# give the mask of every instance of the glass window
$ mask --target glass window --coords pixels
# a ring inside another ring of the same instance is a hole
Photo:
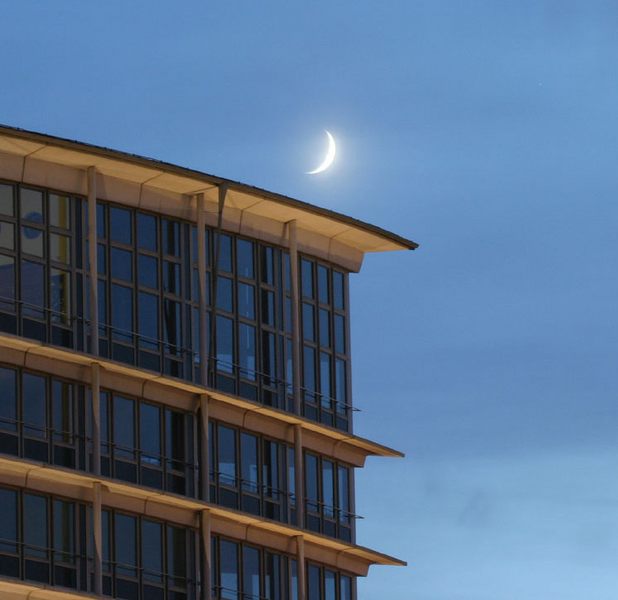
[[[243,595],[246,600],[260,600],[260,553],[258,549],[245,546],[243,548]]]
[[[113,278],[130,282],[133,280],[132,263],[133,252],[128,251],[113,247],[111,249],[111,274]]]
[[[269,496],[273,497],[277,497],[279,489],[279,444],[266,440],[264,442],[263,469],[263,479],[264,493]]]
[[[344,278],[343,273],[334,270],[333,275],[333,288],[334,304],[335,308],[339,310],[343,310],[345,305],[344,300]]]
[[[46,438],[47,412],[46,383],[45,378],[40,376],[29,373],[24,373],[22,381],[22,392],[24,431],[25,435]]]
[[[236,471],[236,436],[234,430],[224,426],[219,426],[218,431],[218,458],[219,462],[218,467],[220,482],[235,488],[237,484],[236,480],[237,476]]]
[[[161,523],[143,519],[141,528],[142,536],[141,545],[143,576],[144,580],[153,583],[163,583],[163,554],[162,527]]]
[[[264,385],[271,386],[276,385],[276,357],[275,338],[274,334],[262,331],[262,370],[264,377]]]
[[[308,504],[308,509],[317,512],[319,508],[318,467],[318,458],[311,454],[306,454],[305,458],[306,476],[306,497]]]
[[[237,273],[239,277],[254,279],[253,247],[253,243],[247,240],[241,239],[237,239]]]
[[[115,337],[119,339],[129,340],[132,338],[133,326],[133,295],[131,289],[117,284],[112,284],[112,300],[111,304],[112,318],[112,326],[114,330]]]
[[[106,238],[106,226],[105,228],[106,220],[106,206],[100,203],[97,203],[97,235],[98,239],[102,239]]]
[[[6,368],[0,368],[0,429],[11,431],[16,431],[17,427],[16,418],[17,420],[17,408],[16,393],[17,383],[15,370]]]
[[[307,303],[303,303],[302,307],[303,321],[303,336],[304,340],[314,341],[315,337],[314,330],[314,315],[313,306]]]
[[[318,566],[309,564],[307,571],[307,579],[308,591],[307,600],[321,600],[320,579],[320,569]]]
[[[11,257],[0,255],[0,309],[4,310],[15,311],[15,304],[11,301],[15,299],[15,259]]]
[[[349,488],[349,476],[350,472],[348,467],[340,466],[338,468],[338,507],[340,511],[340,520],[346,524],[349,520],[350,503]]]
[[[216,322],[217,331],[216,344],[217,370],[221,372],[233,373],[233,320],[217,315]]]
[[[20,213],[23,220],[34,222],[39,224],[44,222],[43,213],[43,194],[41,191],[29,189],[22,187],[20,189]]]
[[[141,337],[140,344],[143,348],[158,349],[158,341],[160,337],[159,332],[159,298],[155,295],[142,292],[138,292],[139,312],[139,333]]]
[[[44,257],[44,234],[43,230],[36,228],[23,226],[21,230],[22,231],[21,240],[21,246],[22,252],[38,257]]]
[[[51,233],[50,236],[50,260],[67,264],[71,264],[71,255],[70,238],[67,236]]]
[[[239,316],[255,321],[255,317],[254,286],[240,282],[238,285],[238,310]]]
[[[161,425],[160,421],[161,417],[159,407],[144,403],[140,403],[140,441],[141,459],[142,463],[156,466],[160,466],[161,462],[160,456],[161,454]]]
[[[324,309],[319,309],[319,329],[320,345],[324,347],[330,347],[330,315],[329,311]]]
[[[143,286],[149,287],[154,289],[158,289],[158,258],[140,254],[138,257],[138,270],[139,284]]]
[[[291,600],[298,600],[298,570],[297,561],[291,558],[290,563],[290,573],[291,587],[290,596]]]
[[[351,577],[347,576],[340,576],[340,600],[352,600],[352,581]]]
[[[155,216],[147,214],[141,213],[137,213],[137,226],[138,248],[155,252],[157,249],[157,220]]]
[[[0,184],[0,214],[9,216],[13,216],[14,214],[13,186],[4,184]]]
[[[229,312],[233,312],[233,293],[232,295],[233,284],[232,280],[226,277],[217,277],[217,308]]]
[[[164,219],[162,220],[163,250],[164,254],[180,257],[181,253],[180,226],[179,222]]]
[[[102,275],[107,273],[106,254],[106,248],[104,244],[97,244],[97,264],[98,274]]]
[[[54,440],[69,444],[73,443],[73,387],[70,383],[54,379],[52,382],[52,398],[53,434]]]
[[[336,360],[335,381],[335,393],[337,404],[337,411],[341,413],[346,413],[347,408],[346,387],[346,370],[345,361],[338,359]]]
[[[13,224],[0,221],[0,247],[6,249],[11,250],[15,250],[15,229]]]
[[[9,552],[14,553],[18,552],[18,548],[17,544],[18,538],[18,533],[17,492],[9,489],[0,488],[0,506],[3,508],[0,511],[0,552]],[[0,573],[4,574],[2,566],[0,562]]]
[[[334,508],[335,504],[334,491],[334,466],[332,462],[328,460],[322,460],[322,498],[324,513],[327,518],[334,518]]]
[[[329,409],[331,402],[330,369],[330,355],[321,351],[320,356],[320,392],[323,406]]]
[[[166,457],[171,460],[171,468],[180,472],[185,469],[186,456],[185,455],[185,418],[182,413],[169,409],[165,409],[166,417]]]
[[[246,379],[252,380],[256,380],[256,350],[255,327],[240,322],[239,329],[240,376]]]
[[[258,441],[256,436],[244,433],[241,433],[241,467],[242,487],[243,491],[247,491],[256,494],[259,492],[258,472]]]
[[[115,544],[114,544],[117,569],[117,574],[122,575],[135,576],[137,567],[136,518],[125,514],[115,513],[115,526],[114,530],[115,538]]]
[[[324,600],[336,600],[336,575],[333,571],[325,570],[324,573]]]
[[[169,261],[163,261],[163,286],[166,293],[177,295],[181,295],[182,291],[181,286],[181,269],[180,264]]]
[[[274,285],[274,252],[273,248],[266,246],[261,246],[261,279],[263,283],[270,285]]]
[[[218,248],[218,268],[222,271],[230,273],[232,270],[232,241],[230,236],[223,234],[219,234],[217,238]]]
[[[281,556],[269,552],[265,552],[265,600],[281,600],[282,596],[281,583]]]
[[[313,263],[307,260],[303,259],[301,261],[301,270],[302,292],[302,297],[312,298],[314,297],[313,290]]]
[[[117,242],[129,245],[132,245],[132,214],[130,210],[128,210],[116,207],[109,207],[110,229],[110,238],[113,242]]]
[[[337,353],[345,353],[345,321],[343,316],[339,315],[335,315],[335,348]]]
[[[42,558],[46,558],[49,546],[48,539],[48,507],[47,498],[43,496],[28,494],[24,494],[24,516],[23,521],[25,552],[27,556]]]
[[[313,396],[315,392],[315,352],[312,348],[305,346],[303,349],[304,358],[303,362],[304,374],[304,388],[309,401],[314,401],[315,399]]]
[[[51,267],[50,272],[50,300],[51,318],[52,322],[60,323],[66,325],[71,325],[71,273]]]
[[[24,303],[23,312],[24,316],[32,316],[38,318],[42,318],[44,313],[40,310],[45,306],[45,295],[44,266],[38,263],[27,261],[22,261],[21,266],[21,298]]]
[[[318,265],[318,292],[319,302],[325,304],[329,304],[329,293],[328,270],[324,265]]]
[[[172,354],[179,354],[182,346],[182,333],[181,310],[181,304],[175,301],[164,299],[164,306],[163,322],[164,328],[164,338],[166,345],[166,351]]]
[[[65,229],[71,229],[70,212],[70,199],[66,196],[50,193],[48,205],[49,213],[49,222],[52,226]]]
[[[132,459],[134,456],[135,442],[135,404],[134,400],[117,395],[113,395],[114,409],[114,442],[116,446],[115,456]]]
[[[274,293],[270,291],[266,290],[261,290],[262,304],[262,320],[265,325],[275,326],[275,300]]]
[[[238,563],[238,544],[225,540],[220,540],[220,557],[219,561],[220,565],[220,598],[227,600],[237,600],[237,595],[239,590]]]
[[[59,500],[54,500],[53,507],[54,535],[54,547],[55,555],[54,560],[66,563],[75,563],[75,518],[74,513],[75,509],[75,505],[71,502]]]
[[[187,533],[185,529],[179,527],[167,526],[167,554],[168,574],[172,578],[173,585],[184,587],[186,585],[187,569]]]

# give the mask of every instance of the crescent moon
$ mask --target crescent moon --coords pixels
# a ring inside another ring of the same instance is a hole
[[[334,138],[328,130],[325,130],[328,138],[329,143],[327,153],[322,163],[315,169],[306,173],[310,175],[317,174],[322,172],[329,168],[332,164],[335,158],[336,152],[336,146]]]

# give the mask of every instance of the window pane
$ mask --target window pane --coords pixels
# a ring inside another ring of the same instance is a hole
[[[329,290],[328,273],[328,269],[322,265],[318,265],[318,294],[320,303],[324,303],[325,304],[329,303]]]
[[[334,512],[333,508],[335,503],[334,498],[334,466],[332,462],[327,460],[322,460],[322,496],[324,515],[329,518],[334,518]]]
[[[336,600],[336,575],[333,571],[325,570],[324,577],[324,588],[325,592],[324,596],[324,600]]]
[[[219,461],[218,465],[219,479],[221,483],[234,487],[237,485],[236,479],[237,475],[236,466],[236,436],[234,430],[223,426],[218,426],[218,457]]]
[[[106,205],[99,203],[97,203],[97,235],[98,239],[102,239],[106,237],[106,230],[105,226],[106,218]]]
[[[15,304],[11,301],[15,299],[15,259],[11,257],[0,255],[0,310],[8,310],[12,312],[15,310]],[[25,272],[22,276],[26,276]]]
[[[135,402],[131,399],[125,398],[114,394],[113,400],[114,404],[114,442],[116,446],[116,450],[115,454],[120,457],[134,459],[135,439]]]
[[[272,247],[263,247],[261,249],[261,278],[262,282],[270,285],[274,285],[274,262],[273,258],[274,252]]]
[[[242,432],[241,437],[241,466],[242,490],[256,494],[259,492],[258,471],[258,441],[256,437]]]
[[[132,216],[130,211],[116,207],[109,207],[110,229],[110,239],[115,242],[123,243],[128,245],[132,245]]]
[[[60,323],[67,326],[71,324],[71,276],[69,272],[53,268],[50,271],[50,305],[52,322]]]
[[[54,379],[52,382],[52,397],[53,413],[52,411],[54,433],[53,434],[54,440],[69,444],[73,444],[73,387],[70,383]]]
[[[6,368],[0,368],[0,429],[11,431],[16,431],[17,427],[16,421],[17,417],[16,392],[17,379],[15,370]]]
[[[182,334],[181,307],[180,303],[171,300],[165,299],[164,304],[163,325],[164,323],[164,340],[166,344],[166,352],[176,355],[180,354],[182,345]]]
[[[21,248],[24,253],[39,257],[44,257],[44,234],[43,230],[31,227],[24,227],[20,230],[22,231],[21,238]]]
[[[238,283],[238,310],[239,316],[252,320],[255,320],[254,286],[242,283]]]
[[[174,584],[178,586],[182,586],[186,585],[187,569],[186,534],[186,530],[179,527],[168,526],[167,529],[168,574],[174,578]]]
[[[163,261],[163,286],[166,293],[177,295],[181,295],[181,269],[179,264],[169,261]]]
[[[160,456],[161,452],[160,415],[160,408],[143,402],[140,406],[140,449],[142,453],[141,459],[142,463],[158,466],[161,464]]]
[[[38,495],[24,494],[24,515],[23,522],[25,550],[26,555],[43,558],[47,558],[48,540],[48,507],[46,498]]]
[[[136,575],[135,571],[137,564],[136,529],[136,517],[115,513],[114,545],[117,567],[117,572],[122,575]]]
[[[335,271],[333,273],[333,287],[334,305],[336,309],[343,310],[344,308],[344,278],[343,273]]]
[[[111,306],[112,316],[111,323],[114,330],[114,336],[118,339],[129,341],[132,339],[133,325],[133,295],[131,289],[117,284],[112,284],[112,297]]]
[[[313,341],[315,340],[314,327],[314,315],[313,306],[307,303],[303,303],[302,307],[303,325],[303,340]]]
[[[340,511],[340,520],[345,523],[349,522],[350,517],[349,513],[350,509],[349,494],[349,468],[340,466],[338,468],[338,507]]]
[[[15,215],[14,214],[13,187],[13,186],[4,184],[0,184],[0,214],[11,216]]]
[[[174,256],[180,256],[181,252],[180,229],[180,223],[166,219],[162,219],[163,248],[163,253]]]
[[[306,399],[311,402],[315,402],[314,394],[316,389],[315,382],[315,353],[313,349],[305,346],[303,350],[304,359],[303,363],[304,371],[304,379],[303,383],[305,390]]]
[[[275,302],[274,293],[270,291],[266,290],[261,290],[262,312],[262,320],[265,325],[275,326]]]
[[[320,585],[320,570],[318,566],[312,565],[308,565],[307,581],[308,587],[308,593],[307,600],[321,600]]]
[[[330,347],[330,311],[323,309],[319,309],[319,329],[320,345],[324,347]]]
[[[138,257],[138,276],[140,285],[156,289],[158,288],[158,261],[156,258],[140,254]]]
[[[278,497],[279,483],[279,444],[266,440],[264,442],[263,471],[263,479],[262,484],[264,487],[264,493],[269,496],[274,497]]]
[[[23,312],[25,316],[43,317],[43,312],[35,309],[41,309],[45,306],[44,277],[44,267],[40,264],[27,261],[22,261],[21,286],[21,298],[24,303]]]
[[[238,544],[225,540],[220,540],[220,581],[221,589],[220,596],[222,599],[237,600],[237,594],[239,586],[238,575]]]
[[[309,454],[305,454],[306,480],[306,497],[308,502],[310,503],[308,508],[314,511],[318,511],[318,460],[316,456]]]
[[[256,348],[255,335],[255,327],[241,323],[240,322],[239,327],[240,376],[246,379],[252,380],[256,380],[256,356],[255,352]]]
[[[224,277],[217,277],[217,292],[216,296],[217,300],[217,308],[229,312],[233,312],[233,296],[232,292],[233,286],[231,279]]]
[[[340,600],[352,600],[352,579],[347,576],[340,576]]]
[[[0,552],[12,552],[14,553],[18,551],[17,544],[18,536],[17,532],[18,528],[17,495],[16,491],[0,488],[0,505],[2,509],[0,512]]]
[[[67,229],[71,229],[70,216],[70,200],[68,197],[50,193],[48,206],[49,212],[49,221],[50,225],[61,228]]]
[[[137,227],[138,245],[140,249],[155,251],[157,250],[157,237],[156,218],[155,216],[142,213],[137,213]]]
[[[345,361],[338,359],[336,360],[335,381],[335,393],[337,404],[337,410],[339,413],[346,414],[347,412],[346,383],[346,370]]]
[[[24,433],[29,436],[44,438],[46,437],[47,414],[47,404],[45,378],[28,373],[24,373],[22,381]]]
[[[339,315],[335,315],[335,346],[336,352],[341,354],[345,353],[345,321],[343,316]]]
[[[0,221],[0,248],[11,250],[15,250],[15,228],[13,224]]]
[[[217,316],[216,321],[217,332],[216,343],[217,370],[221,372],[233,373],[233,324],[232,320],[221,316]]]
[[[245,546],[243,549],[243,594],[246,599],[260,600],[260,554],[257,549]]]
[[[322,405],[325,408],[331,408],[331,391],[330,378],[331,374],[330,363],[330,355],[322,352],[320,355],[320,389]]]
[[[276,357],[275,338],[274,334],[262,331],[262,371],[264,375],[264,385],[271,386],[276,385],[276,378],[277,374],[276,369]]]
[[[218,234],[216,241],[218,245],[218,268],[224,272],[232,272],[232,245],[230,236],[223,234]]]
[[[281,556],[267,552],[265,556],[265,600],[281,600],[282,595],[281,584]]]
[[[150,582],[156,582],[161,583],[163,580],[163,552],[162,529],[161,523],[151,521],[144,519],[142,521],[142,547],[141,545],[143,574],[144,579]]]
[[[44,222],[43,215],[43,193],[40,191],[28,189],[22,187],[19,191],[20,195],[20,213],[23,220],[25,220],[40,224]]]
[[[171,468],[180,472],[185,469],[185,463],[188,459],[185,448],[185,418],[182,413],[166,408],[166,458],[171,461]]]
[[[67,236],[50,233],[50,260],[64,263],[65,264],[71,264],[71,253],[70,238]]]
[[[74,515],[75,505],[71,502],[58,500],[54,500],[53,510],[54,520],[54,549],[55,553],[54,560],[74,564],[75,562],[75,519]]]
[[[301,261],[301,270],[302,292],[302,297],[313,298],[313,263],[307,260],[303,259]]]
[[[159,312],[158,308],[159,304],[159,300],[157,296],[139,291],[138,298],[139,322],[140,346],[156,350],[158,347],[158,341],[160,337],[159,332]]]
[[[237,241],[237,273],[239,277],[254,279],[253,247],[253,243],[247,240],[239,239]]]
[[[113,278],[129,282],[133,281],[132,262],[133,252],[128,251],[113,247],[111,249],[111,274]]]

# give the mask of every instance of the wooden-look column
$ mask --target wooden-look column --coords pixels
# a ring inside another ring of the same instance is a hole
[[[92,509],[93,521],[92,525],[93,529],[94,547],[94,594],[101,598],[103,591],[102,586],[102,518],[101,495],[101,484],[94,481],[92,489],[92,501],[93,505]]]
[[[306,600],[306,570],[305,557],[304,540],[303,536],[296,536],[297,550],[297,573],[298,595],[298,600]]]
[[[101,413],[100,408],[100,364],[94,361],[91,365],[91,387],[92,409],[92,442],[93,448],[91,469],[95,476],[101,476],[101,428],[100,417]]]
[[[200,498],[208,503],[210,494],[209,489],[210,448],[209,429],[209,394],[201,394],[199,399],[200,417],[200,434],[201,440],[200,457],[200,475],[201,483]]]
[[[200,527],[202,539],[203,552],[202,563],[202,585],[201,596],[202,600],[211,600],[212,594],[212,576],[211,567],[212,563],[211,548],[211,517],[209,509],[203,509],[200,514]]]

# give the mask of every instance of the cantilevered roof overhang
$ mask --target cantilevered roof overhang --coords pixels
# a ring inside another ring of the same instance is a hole
[[[99,197],[196,221],[196,195],[202,193],[206,200],[207,224],[216,223],[220,188],[227,189],[222,228],[285,245],[285,224],[295,220],[299,231],[299,249],[335,262],[352,271],[359,270],[364,253],[412,249],[419,247],[415,242],[378,227],[325,208],[242,183],[164,162],[128,153],[48,135],[0,125],[0,177],[36,185],[46,186],[66,192],[87,195],[86,169],[93,167],[97,170],[99,181],[97,187]]]

